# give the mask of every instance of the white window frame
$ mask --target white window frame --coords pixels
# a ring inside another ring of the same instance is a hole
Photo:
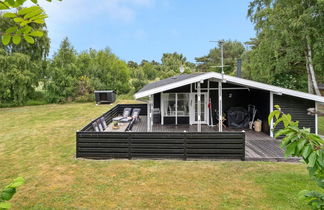
[[[194,93],[190,93],[189,111],[190,117],[190,121],[189,119],[190,125],[196,124],[199,122],[195,121],[195,107],[194,105],[195,95],[197,95],[197,92],[192,92]],[[205,120],[200,123],[204,124],[208,124],[209,113],[208,104],[209,99],[208,96],[208,92],[201,92],[201,95],[205,95],[205,103],[204,108],[205,106],[204,113],[204,118]]]
[[[164,125],[164,117],[175,117],[175,122],[176,126],[178,124],[178,94],[188,94],[189,99],[188,104],[189,110],[189,114],[187,115],[180,115],[179,117],[189,117],[190,119],[190,93],[163,93],[162,91],[161,96],[161,125]],[[171,115],[165,116],[164,113],[164,103],[166,99],[169,94],[175,94],[175,115]]]

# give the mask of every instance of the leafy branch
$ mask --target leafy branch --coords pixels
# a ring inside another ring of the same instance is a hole
[[[12,199],[12,198],[16,192],[16,188],[22,185],[25,181],[22,177],[18,177],[10,184],[5,187],[0,194],[0,210],[10,209],[11,208],[11,204],[8,201]]]
[[[269,124],[274,120],[274,128],[280,123],[284,124],[284,129],[279,130],[275,134],[276,138],[283,136],[281,143],[281,147],[285,150],[285,156],[287,157],[291,156],[296,157],[300,157],[307,166],[308,171],[310,176],[316,183],[320,188],[324,189],[324,140],[317,135],[311,133],[309,128],[299,128],[299,121],[292,121],[292,118],[290,114],[286,114],[281,110],[280,106],[276,105],[275,107],[276,109],[268,116]],[[306,201],[314,209],[324,209],[324,194],[319,192],[313,191],[309,191],[305,190],[299,193],[301,199]]]
[[[11,41],[17,45],[21,42],[22,38],[32,45],[35,42],[34,37],[42,37],[45,32],[38,30],[34,30],[31,25],[32,23],[37,24],[44,24],[47,17],[48,17],[40,6],[34,6],[23,8],[19,8],[28,0],[0,0],[0,10],[8,11],[1,15],[5,18],[9,18],[13,20],[16,25],[7,29],[3,32],[0,32],[2,43],[7,46]],[[39,2],[36,0],[31,0],[35,5]],[[12,12],[11,9],[16,9],[16,12]],[[45,1],[51,2],[51,0],[47,0]]]

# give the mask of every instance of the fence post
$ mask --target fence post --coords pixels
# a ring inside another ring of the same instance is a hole
[[[242,141],[243,145],[243,154],[241,160],[244,161],[245,159],[245,138],[246,134],[244,130],[242,132],[242,137],[243,135],[242,139],[243,143]]]
[[[183,134],[184,138],[183,136],[184,143],[183,145],[184,147],[184,160],[187,160],[187,137],[186,133]]]
[[[80,131],[77,131],[76,134],[76,158],[80,157],[79,156],[78,147],[78,134],[79,136],[78,132]]]
[[[131,142],[131,136],[129,131],[127,135],[128,141],[128,159],[131,160],[132,159],[131,150],[132,145]]]

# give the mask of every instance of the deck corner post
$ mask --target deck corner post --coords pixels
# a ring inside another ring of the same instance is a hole
[[[223,127],[221,126],[223,126],[222,122],[223,118],[222,114],[223,114],[222,108],[223,110],[222,97],[222,81],[219,81],[218,84],[218,116],[219,114],[218,119],[219,132],[223,132]]]
[[[149,95],[149,99],[147,105],[147,132],[151,132],[152,130],[152,123],[153,125],[152,116],[152,95]]]
[[[197,125],[197,132],[201,132],[201,81],[199,81],[197,85],[197,110],[198,108],[197,113],[198,122]]]
[[[243,143],[242,141],[243,145],[243,152],[241,160],[244,161],[245,161],[245,156],[246,150],[245,152],[246,144],[245,146],[246,140],[246,133],[244,129],[242,132],[242,139]]]
[[[79,158],[78,143],[79,141],[78,140],[78,133],[80,132],[77,132],[76,135],[76,158]]]
[[[187,160],[187,136],[185,132],[184,134],[184,139],[183,137],[184,142],[183,147],[184,145],[184,160]]]
[[[270,113],[273,112],[274,105],[273,104],[273,92],[270,91]],[[271,119],[270,126],[270,135],[273,139],[274,135],[273,130],[274,129],[273,120],[274,119]]]

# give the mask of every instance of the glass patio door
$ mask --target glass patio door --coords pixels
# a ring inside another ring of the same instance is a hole
[[[191,124],[197,124],[198,122],[198,95],[197,93],[193,93],[191,97],[191,113],[190,118]],[[201,93],[201,102],[200,100],[201,108],[201,123],[203,124],[207,124],[207,94],[205,93]]]

